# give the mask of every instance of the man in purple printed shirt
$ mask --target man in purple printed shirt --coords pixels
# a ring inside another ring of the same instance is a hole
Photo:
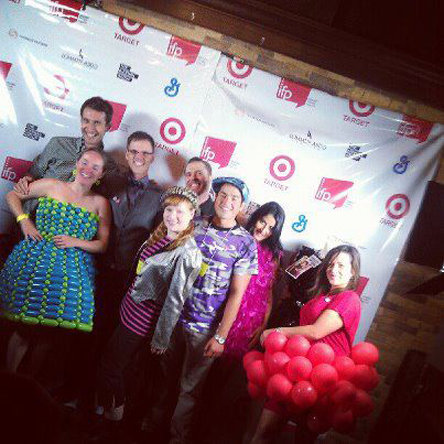
[[[190,433],[192,416],[203,384],[210,368],[215,359],[223,353],[225,340],[232,324],[236,318],[242,297],[252,275],[258,272],[257,249],[253,238],[246,230],[237,224],[236,218],[248,197],[248,188],[242,180],[231,177],[223,177],[213,180],[213,188],[217,194],[214,206],[216,215],[210,219],[202,218],[195,221],[195,239],[203,255],[203,267],[193,287],[191,295],[185,304],[181,319],[170,343],[170,347],[162,358],[161,365],[165,386],[160,390],[152,410],[151,425],[155,427],[166,422],[168,390],[172,388],[177,380],[177,372],[180,372],[180,393],[171,423],[171,443],[186,443],[191,441]]]

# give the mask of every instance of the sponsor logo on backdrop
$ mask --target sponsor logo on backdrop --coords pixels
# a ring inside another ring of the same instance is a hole
[[[211,137],[206,137],[200,154],[200,157],[205,160],[218,164],[220,168],[228,166],[237,144],[236,142],[229,141]]]
[[[369,281],[369,278],[364,276],[360,276],[355,291],[359,296],[361,296]]]
[[[249,76],[252,72],[253,68],[248,65],[229,59],[227,62],[227,70],[231,77],[223,76],[223,82],[236,87],[240,89],[247,89],[248,83],[241,81]]]
[[[310,146],[312,148],[316,150],[324,151],[328,148],[327,147],[326,145],[314,139],[313,138],[311,131],[307,131],[307,133],[305,137],[294,133],[288,134],[291,139],[296,141],[306,146]]]
[[[62,101],[65,100],[69,92],[65,80],[62,76],[58,74],[54,74],[47,82],[43,88],[44,92],[49,96],[51,100],[43,100],[43,107],[51,109],[57,111],[64,112],[64,107],[57,103],[53,103],[53,97]]]
[[[400,158],[399,162],[395,163],[393,166],[393,171],[398,174],[403,174],[407,171],[408,165],[410,162],[407,155],[402,155]]]
[[[172,36],[169,43],[167,50],[167,55],[172,57],[184,60],[188,63],[185,64],[188,65],[195,63],[201,49],[201,45],[182,39],[178,37]]]
[[[128,82],[132,82],[135,78],[137,80],[139,77],[139,75],[132,71],[131,70],[131,66],[124,64],[120,64],[116,77],[120,79]]]
[[[367,154],[360,151],[362,147],[355,145],[350,145],[345,154],[345,157],[350,158],[353,160],[358,161],[367,158]]]
[[[371,105],[365,104],[361,102],[351,101],[350,99],[349,104],[349,108],[352,114],[353,115],[343,114],[343,120],[349,123],[362,127],[367,127],[370,123],[370,121],[365,119],[365,117],[369,117],[375,110],[375,106]]]
[[[21,0],[10,0],[8,1],[16,4],[20,4]]]
[[[140,33],[144,27],[144,25],[140,23],[121,17],[119,17],[119,26],[121,30],[125,33],[123,34],[118,31],[114,31],[114,39],[135,46],[139,45],[140,41],[136,38],[134,36]]]
[[[39,45],[43,47],[48,47],[47,43],[33,38],[25,35],[19,34],[17,30],[11,28],[8,32],[8,34],[11,38],[16,39],[19,37],[22,39],[35,44]]]
[[[270,160],[269,171],[270,175],[276,180],[272,180],[266,177],[263,182],[267,185],[285,192],[288,188],[288,186],[281,183],[291,178],[295,171],[295,164],[292,158],[288,156],[284,155],[279,155]]]
[[[45,137],[45,134],[39,131],[38,130],[38,126],[31,123],[27,123],[24,130],[23,135],[23,136],[32,140],[39,141],[40,139]]]
[[[315,195],[315,199],[320,200],[333,205],[335,209],[343,206],[347,200],[348,194],[349,189],[353,186],[353,182],[323,177],[321,181],[317,191]]]
[[[4,61],[0,61],[0,74],[5,81],[7,77],[12,66],[12,64]]]
[[[16,183],[21,178],[26,175],[33,162],[8,156],[7,156],[4,164],[1,176],[4,179]]]
[[[292,102],[296,104],[296,107],[304,106],[306,103],[311,90],[312,89],[308,87],[295,82],[290,81],[282,77],[276,93],[276,97],[283,100]]]
[[[165,145],[166,144],[156,142],[155,144],[156,148],[159,148],[165,151],[178,155],[179,151],[175,148],[170,146],[171,145],[175,145],[181,142],[185,138],[186,134],[186,129],[182,121],[177,118],[172,118],[172,117],[164,120],[161,125],[159,130],[162,140],[169,145]]]
[[[78,55],[66,52],[61,54],[61,58],[72,63],[79,65],[87,69],[96,70],[98,69],[98,65],[96,62],[88,60],[85,55],[83,49],[79,49]]]
[[[171,78],[170,82],[164,89],[164,94],[168,96],[169,97],[174,97],[178,95],[179,91],[181,85],[176,78]]]
[[[127,108],[127,105],[107,100],[111,105],[113,109],[113,115],[110,128],[109,131],[112,132],[120,129],[121,127],[122,120]]]
[[[83,4],[75,0],[50,0],[50,13],[57,16],[62,18],[72,23],[79,21],[83,23],[87,23],[88,17],[79,13]]]
[[[308,220],[304,214],[302,214],[298,216],[298,221],[293,222],[292,225],[292,230],[298,233],[299,233],[303,232],[306,228],[308,223]]]
[[[390,219],[383,217],[380,219],[380,223],[388,226],[392,228],[396,228],[399,220],[406,216],[409,211],[410,207],[410,201],[407,195],[403,194],[393,194],[387,201],[385,205],[386,214]]]
[[[427,139],[431,131],[433,126],[433,122],[426,121],[416,118],[404,115],[397,132],[398,135],[417,140],[417,143],[425,142]]]

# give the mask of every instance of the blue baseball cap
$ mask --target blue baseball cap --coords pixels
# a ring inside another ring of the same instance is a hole
[[[247,202],[249,198],[249,190],[245,182],[238,178],[232,177],[219,177],[214,179],[212,183],[213,190],[217,193],[220,191],[221,187],[225,184],[229,184],[234,186],[240,191],[243,202]]]

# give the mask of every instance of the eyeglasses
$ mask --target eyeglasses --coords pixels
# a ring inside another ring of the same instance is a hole
[[[131,155],[135,157],[136,156],[139,154],[144,155],[142,156],[147,157],[154,154],[154,152],[150,152],[140,151],[133,149],[128,149],[128,151]]]

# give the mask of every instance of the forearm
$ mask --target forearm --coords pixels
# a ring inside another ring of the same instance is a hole
[[[75,240],[75,244],[74,246],[92,254],[101,253],[105,252],[107,247],[106,243],[102,240],[93,240],[89,241],[87,240],[77,239]]]
[[[280,331],[288,337],[291,337],[295,335],[301,335],[305,336],[308,340],[317,340],[323,337],[318,330],[314,325],[304,325],[306,326],[288,327],[280,327]]]
[[[222,337],[227,338],[229,331],[237,316],[240,305],[242,299],[243,293],[237,293],[230,294],[229,298],[226,305],[222,319],[217,330],[217,334]]]
[[[14,191],[10,191],[6,196],[6,200],[11,211],[14,215],[16,217],[23,213],[23,206],[18,194]]]

